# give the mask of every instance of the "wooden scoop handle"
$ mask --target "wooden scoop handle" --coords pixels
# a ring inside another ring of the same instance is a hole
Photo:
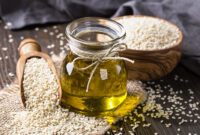
[[[21,56],[31,52],[36,51],[41,52],[41,48],[39,44],[36,40],[28,38],[24,40],[20,43],[19,48],[19,55]]]

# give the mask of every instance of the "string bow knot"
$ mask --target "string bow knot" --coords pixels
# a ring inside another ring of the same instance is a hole
[[[123,43],[119,43],[114,45],[102,56],[100,57],[90,57],[92,58],[84,57],[80,57],[80,56],[75,58],[72,62],[74,68],[80,71],[83,71],[89,69],[91,67],[95,66],[91,72],[90,75],[87,85],[86,90],[86,92],[88,92],[90,83],[91,83],[92,78],[96,70],[100,63],[104,62],[104,61],[113,59],[114,60],[124,60],[129,62],[133,64],[134,62],[135,61],[124,57],[114,56],[121,51],[123,51],[127,49],[127,45]],[[93,62],[89,65],[85,67],[81,68],[77,67],[74,63],[78,60],[91,60],[95,62]],[[121,47],[123,48],[121,50],[120,47]],[[125,46],[123,47],[121,46]]]

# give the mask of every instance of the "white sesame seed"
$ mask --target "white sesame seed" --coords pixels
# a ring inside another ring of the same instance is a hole
[[[10,43],[12,43],[14,41],[11,37],[8,41]]]
[[[7,22],[6,25],[10,27],[11,25],[12,27],[12,23],[11,22]]]
[[[55,34],[52,32],[50,32],[49,35],[51,35],[51,36]]]
[[[11,77],[15,76],[14,75],[11,71],[8,75]]]
[[[8,29],[8,25],[7,27],[5,24],[4,29]]]
[[[23,40],[24,38],[25,37],[21,36],[20,39]]]
[[[37,27],[36,26],[35,31],[39,31],[39,28]]]
[[[46,33],[49,31],[46,29],[42,30]]]
[[[12,38],[12,35],[10,33],[8,37],[11,38]]]
[[[7,51],[9,49],[7,47],[3,47],[2,50],[3,51]]]
[[[177,130],[179,133],[181,131],[179,127]]]

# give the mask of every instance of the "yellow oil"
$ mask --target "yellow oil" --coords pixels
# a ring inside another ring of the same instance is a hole
[[[75,109],[90,115],[97,114],[101,112],[108,111],[116,108],[126,99],[127,93],[126,88],[127,90],[127,75],[125,67],[124,62],[120,60],[108,60],[101,63],[100,64],[97,68],[92,78],[91,83],[90,83],[88,92],[86,92],[86,88],[89,78],[90,74],[94,67],[94,66],[89,68],[89,69],[83,71],[77,70],[75,67],[70,74],[66,67],[76,56],[74,55],[70,52],[66,57],[63,62],[62,68],[61,71],[61,75],[62,97],[62,105],[65,107],[69,107],[75,108]],[[79,60],[75,62],[75,65],[80,68],[85,67],[91,64],[91,60]],[[101,69],[107,72],[106,78],[102,79],[101,73]]]

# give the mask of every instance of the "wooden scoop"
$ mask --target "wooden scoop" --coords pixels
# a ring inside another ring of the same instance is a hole
[[[25,64],[27,60],[28,59],[33,57],[37,57],[44,58],[48,63],[50,68],[54,74],[56,78],[57,83],[59,87],[58,89],[59,103],[61,104],[62,91],[58,75],[52,60],[47,54],[41,52],[41,48],[39,44],[36,40],[30,39],[24,39],[20,44],[19,49],[19,53],[20,57],[17,63],[16,69],[17,77],[19,81],[20,90],[22,102],[24,106],[25,107],[26,107],[25,100],[26,100],[24,96],[23,81],[24,72]]]

